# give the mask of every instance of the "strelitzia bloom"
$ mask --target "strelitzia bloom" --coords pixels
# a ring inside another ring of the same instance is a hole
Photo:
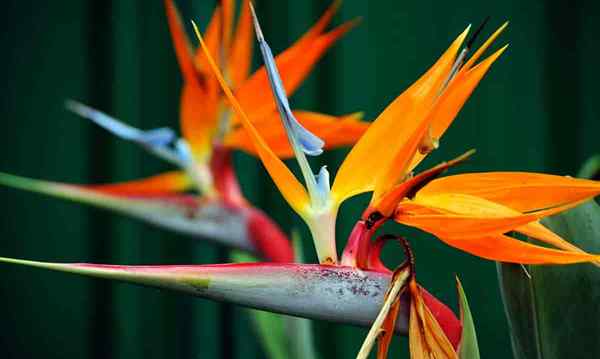
[[[291,246],[282,230],[263,212],[249,204],[241,192],[236,175],[231,163],[231,152],[238,149],[254,154],[254,148],[248,139],[246,131],[235,116],[231,116],[219,87],[202,51],[193,51],[173,1],[165,0],[167,18],[176,55],[183,79],[180,108],[180,125],[183,137],[179,138],[172,129],[162,128],[144,131],[130,126],[95,109],[74,101],[68,101],[67,106],[70,110],[104,128],[122,139],[135,143],[152,154],[176,166],[179,170],[129,182],[101,185],[74,185],[41,181],[0,173],[0,183],[27,190],[39,192],[113,210],[180,233],[210,240],[259,255],[268,260],[288,262],[294,261]],[[271,96],[258,96],[269,91],[266,70],[261,68],[253,74],[249,73],[252,54],[252,24],[246,0],[234,32],[234,1],[228,0],[216,9],[207,28],[206,37],[211,53],[220,60],[220,65],[244,106],[251,111],[252,122],[264,131],[269,144],[282,159],[293,154]],[[277,60],[287,90],[292,93],[302,82],[325,51],[355,25],[355,21],[348,22],[328,32],[324,32],[340,4],[337,0],[310,29],[293,45],[278,56]],[[333,147],[354,143],[367,127],[367,123],[359,121],[360,114],[338,117],[301,110],[293,112],[307,128],[319,134]],[[192,190],[198,192],[200,196],[184,193]]]
[[[467,60],[472,41],[461,49],[469,29],[463,32],[429,70],[386,108],[354,146],[338,171],[330,188],[327,168],[321,168],[315,176],[305,156],[319,155],[325,142],[301,124],[292,111],[274,59],[255,18],[254,22],[268,77],[281,119],[305,183],[301,183],[271,148],[230,86],[217,61],[211,54],[210,46],[195,29],[207,62],[267,171],[290,206],[304,219],[311,231],[320,264],[272,263],[232,264],[187,266],[118,266],[87,264],[57,264],[3,258],[2,261],[177,290],[199,296],[297,316],[363,325],[369,325],[377,315],[393,273],[383,265],[378,256],[389,238],[384,236],[371,240],[376,230],[383,222],[393,219],[402,221],[401,215],[437,177],[448,168],[461,162],[463,157],[435,167],[416,176],[411,175],[413,169],[427,153],[436,148],[441,136],[492,64],[504,50],[505,46],[477,64],[478,60],[506,25],[497,31]],[[545,207],[540,213],[515,215],[508,218],[496,215],[470,216],[466,219],[479,221],[478,235],[472,241],[479,244],[486,235],[497,236],[500,227],[503,233],[537,221],[541,216],[564,209],[576,202],[600,192],[600,186],[594,182],[592,188],[577,198],[562,196],[560,205]],[[370,204],[352,232],[342,258],[338,259],[335,234],[335,222],[338,208],[343,201],[355,195],[367,192],[374,192]],[[426,306],[455,349],[460,336],[461,324],[452,311],[420,288],[413,296]],[[531,245],[533,249],[525,254],[514,254],[514,258],[526,263],[537,255],[547,263],[562,263],[556,258],[570,258],[574,261],[596,261],[599,257],[570,250],[556,250]],[[393,328],[403,334],[409,331],[409,305],[406,297],[399,297],[398,318]],[[455,215],[444,212],[442,216],[447,231],[454,233],[465,229]],[[565,187],[571,191],[583,183],[569,178]],[[426,208],[420,201],[414,208]],[[416,212],[416,216],[432,214]],[[478,254],[476,250],[460,248]],[[424,309],[414,306],[415,312]],[[545,255],[551,251],[555,256]]]
[[[123,266],[88,264],[66,264],[48,263],[5,258],[0,257],[0,261],[117,280],[175,290],[206,298],[225,301],[260,309],[310,318],[366,326],[370,325],[383,302],[386,289],[391,281],[391,271],[381,265],[370,270],[361,270],[355,266],[339,266],[335,255],[322,262],[328,264],[266,263],[200,265],[142,266]],[[324,145],[321,139],[297,121],[289,106],[276,64],[256,22],[257,34],[271,85],[276,96],[277,106],[283,117],[286,136],[290,137],[293,151],[300,159],[304,154],[317,155]],[[234,108],[255,150],[269,171],[276,174],[283,173],[292,176],[281,160],[261,135],[230,89],[217,64],[210,54],[210,50],[206,43],[202,42],[206,58],[230,103]],[[447,323],[446,330],[455,332],[461,325],[452,311],[432,296],[428,295],[427,305],[441,322]],[[327,170],[321,169],[319,178],[310,186],[315,201],[327,198]],[[408,312],[401,310],[394,329],[401,333],[408,333]],[[402,297],[400,308],[408,308],[407,299]],[[299,196],[308,196],[303,187]],[[303,172],[309,169],[304,162]],[[299,184],[295,177],[292,186]],[[379,245],[383,246],[384,240],[378,240]],[[294,137],[301,133],[303,137]],[[327,214],[327,223],[331,220]]]

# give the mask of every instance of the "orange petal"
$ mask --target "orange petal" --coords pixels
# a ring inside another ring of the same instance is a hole
[[[465,215],[476,217],[512,217],[519,216],[521,213],[503,205],[475,196],[453,193],[429,194],[424,194],[421,190],[413,203],[407,201],[403,202],[399,205],[398,212],[412,213],[414,215],[421,213],[426,215],[446,213]],[[536,220],[523,226],[515,227],[514,230],[564,250],[584,252],[578,248],[547,229]],[[579,202],[575,202],[562,206],[553,207],[547,210],[539,211],[531,213],[538,218],[555,214],[575,206]],[[418,209],[419,206],[428,208],[426,210]]]
[[[530,264],[567,264],[600,261],[600,256],[583,253],[566,251],[538,246],[503,235],[497,235],[480,238],[462,239],[455,239],[439,238],[449,245],[479,257],[492,260],[511,263]]]
[[[222,39],[222,50],[224,51],[223,56],[228,59],[228,53],[231,43],[231,39],[233,28],[233,24],[235,12],[235,0],[219,0],[222,11],[222,15],[223,19],[221,20],[223,24],[221,37]]]
[[[293,111],[294,115],[303,126],[309,131],[325,141],[325,148],[329,149],[354,144],[368,128],[369,123],[360,121],[356,114],[338,117],[317,113],[305,111]],[[281,158],[288,158],[293,157],[293,151],[291,147],[281,120],[278,114],[274,113],[268,118],[253,124],[265,141],[277,156]],[[251,139],[244,127],[239,127],[227,135],[224,143],[229,146],[240,149],[255,155],[256,153]]]
[[[390,217],[402,199],[406,197],[411,198],[415,196],[418,191],[449,168],[457,165],[467,160],[476,151],[470,150],[455,159],[442,163],[407,180],[395,186],[379,199],[372,201],[371,208],[380,213],[385,217]]]
[[[205,41],[212,57],[217,59],[220,68],[224,67],[225,58],[224,57],[222,37],[223,37],[222,25],[223,17],[223,10],[219,5],[215,10],[207,27],[205,33]],[[219,86],[213,74],[207,59],[201,48],[197,48],[195,53],[194,60],[204,80],[206,89],[209,95],[216,97],[219,89]]]
[[[208,96],[206,92],[195,83],[187,83],[183,85],[180,101],[180,125],[183,136],[189,144],[194,155],[197,160],[201,160],[206,158],[211,148],[211,140],[218,124],[217,109],[217,101],[212,96]]]
[[[450,125],[456,117],[458,113],[491,66],[496,60],[506,49],[508,44],[500,49],[476,66],[463,74],[459,74],[450,84],[441,96],[431,113],[430,130],[429,136],[435,139],[439,139]],[[427,154],[416,152],[409,168],[409,171],[415,168]]]
[[[505,29],[508,25],[508,22],[506,22],[501,26],[486,40],[463,66],[464,69],[470,69],[473,65],[489,47],[495,40]]]
[[[206,156],[210,148],[210,140],[217,124],[216,113],[216,107],[217,101],[215,96],[208,93],[204,87],[194,60],[193,52],[176,6],[172,0],[165,0],[165,5],[169,27],[177,58],[184,80],[180,101],[180,125],[183,136],[190,145],[193,153],[199,159]]]
[[[502,234],[511,231],[520,226],[524,225],[537,219],[535,215],[519,215],[512,217],[479,217],[464,215],[443,214],[433,215],[419,215],[415,216],[399,212],[394,218],[397,222],[423,230],[433,234],[438,237],[453,238],[479,237],[492,234]]]
[[[176,55],[183,77],[186,82],[198,82],[198,73],[194,61],[192,47],[189,42],[185,29],[182,23],[180,15],[173,1],[174,0],[165,0],[165,4],[167,19]]]
[[[540,209],[547,208],[592,198],[600,194],[600,182],[596,181],[544,174],[521,172],[485,172],[481,173],[473,173],[450,176],[434,180],[421,190],[422,195],[448,192],[459,193],[477,196],[492,201],[521,212],[527,212]]]
[[[135,180],[124,182],[111,184],[95,185],[90,185],[78,186],[85,188],[109,194],[129,196],[148,195],[161,195],[185,191],[189,189],[194,185],[186,174],[180,171],[172,171],[142,179]]]
[[[253,29],[251,15],[250,13],[249,0],[244,0],[242,3],[241,11],[234,37],[232,41],[231,50],[227,65],[229,76],[233,86],[237,87],[247,79],[249,73],[252,60],[252,51],[254,42],[252,37],[253,33]]]
[[[327,33],[305,41],[298,41],[291,47],[275,57],[277,67],[281,76],[286,93],[291,96],[309,73],[315,64],[336,41],[356,25],[356,21],[349,21]],[[251,120],[267,116],[277,108],[273,96],[263,96],[270,91],[270,87],[266,71],[264,66],[258,70],[244,83],[236,90],[236,95],[240,102],[243,108],[248,109],[248,115]],[[234,122],[239,119],[234,119]]]
[[[338,10],[342,2],[341,0],[334,0],[331,4],[321,16],[315,24],[300,38],[296,42],[293,47],[297,48],[301,48],[313,40],[321,34],[329,24],[335,14]]]
[[[338,203],[354,195],[373,190],[390,169],[390,165],[415,130],[421,127],[424,117],[416,119],[406,114],[418,113],[417,109],[422,109],[433,102],[442,83],[446,79],[454,61],[457,52],[467,34],[467,29],[457,38],[435,64],[418,80],[408,89],[392,102],[374,122],[353,148],[338,171],[332,189],[332,193]]]
[[[409,339],[410,357],[414,359],[428,359],[432,358],[447,359],[458,359],[458,355],[439,324],[425,303],[414,278],[409,287],[411,292],[411,298],[409,328]]]
[[[293,174],[279,158],[272,151],[252,124],[240,104],[227,85],[218,67],[210,55],[209,50],[203,40],[195,24],[193,24],[202,48],[206,54],[207,60],[230,103],[236,113],[240,118],[250,137],[263,164],[266,168],[282,195],[294,210],[303,217],[309,205],[309,197],[306,190]]]

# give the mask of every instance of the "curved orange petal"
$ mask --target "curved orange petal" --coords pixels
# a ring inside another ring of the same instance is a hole
[[[480,197],[492,201],[521,212],[525,212],[552,207],[591,198],[600,194],[600,182],[596,181],[553,175],[523,172],[481,172],[455,175],[436,179],[420,191],[424,195],[448,192],[465,194]]]
[[[249,0],[243,0],[240,14],[235,33],[232,41],[230,53],[227,65],[228,73],[231,81],[234,87],[238,86],[246,80],[249,74],[252,59],[253,39],[253,29],[249,3]]]
[[[162,174],[140,179],[124,182],[110,184],[94,185],[83,185],[77,186],[88,189],[114,195],[132,196],[143,195],[152,195],[167,194],[177,192],[182,192],[192,188],[193,183],[185,173],[180,171],[170,171]]]
[[[349,21],[328,32],[317,37],[299,41],[276,57],[276,65],[281,76],[286,93],[291,96],[309,73],[315,64],[336,41],[356,25],[356,21]],[[264,65],[236,90],[236,96],[243,108],[248,109],[248,117],[253,120],[267,116],[277,108],[273,96],[263,96],[270,88],[266,71]],[[240,119],[234,118],[234,123]]]
[[[502,234],[511,231],[520,226],[524,225],[537,219],[535,215],[518,215],[510,217],[480,217],[465,215],[444,214],[424,215],[418,215],[414,216],[406,213],[398,213],[393,217],[397,222],[420,229],[433,234],[438,237],[453,238],[465,238],[480,237],[484,235],[497,234]]]
[[[492,260],[511,263],[528,264],[567,264],[600,261],[600,256],[577,252],[573,252],[543,247],[524,242],[504,235],[497,235],[488,237],[465,239],[450,239],[440,237],[440,240],[451,246],[476,256],[487,259]]]
[[[422,123],[407,115],[413,113],[415,108],[422,108],[427,104],[433,103],[440,87],[447,77],[449,73],[457,53],[467,34],[468,29],[461,33],[433,66],[384,110],[352,149],[342,164],[335,178],[332,188],[332,194],[338,203],[354,195],[373,190],[389,169],[391,164],[398,152],[406,143],[411,135]]]
[[[505,45],[476,66],[469,70],[458,74],[441,96],[431,114],[430,126],[428,135],[437,140],[440,138],[456,117],[463,106],[483,77],[488,71],[491,66],[506,49],[509,45]],[[408,171],[413,169],[426,157],[426,153],[415,152],[412,159]]]
[[[305,111],[293,111],[294,115],[303,126],[309,131],[325,141],[325,148],[329,149],[353,144],[362,136],[369,126],[369,122],[362,122],[356,114],[337,117],[323,114]],[[290,158],[294,155],[281,120],[278,114],[275,113],[267,119],[254,123],[255,127],[269,146],[278,157],[283,158]],[[225,145],[243,150],[251,154],[256,155],[255,149],[251,139],[244,127],[239,127],[226,135],[225,141]]]
[[[180,15],[177,8],[172,0],[164,0],[168,24],[178,63],[183,76],[186,82],[198,82],[198,74],[194,60],[192,47],[187,36],[185,29],[182,23]]]
[[[476,152],[474,150],[470,150],[452,160],[440,163],[436,166],[418,174],[405,181],[398,184],[385,193],[385,195],[377,199],[371,201],[370,207],[375,211],[379,212],[385,217],[390,217],[398,205],[405,197],[413,198],[420,189],[439,176],[451,167],[455,166],[465,161]]]
[[[218,115],[217,117],[218,104],[217,100],[213,96],[209,96],[201,87],[194,83],[185,83],[182,89],[180,101],[180,125],[183,136],[189,144],[192,151],[197,160],[205,159],[209,152],[211,147],[211,140],[216,130],[218,123]]]
[[[212,57],[218,59],[220,62],[222,39],[222,30],[223,10],[221,6],[217,6],[213,13],[204,33],[204,38],[208,48]],[[194,59],[198,67],[207,77],[212,78],[213,76],[211,69],[206,56],[199,46],[195,51]]]
[[[409,288],[411,296],[409,330],[409,341],[410,357],[416,359],[428,359],[432,358],[449,359],[459,359],[456,351],[437,320],[425,302],[421,292],[422,289],[418,286],[413,278],[409,284]]]
[[[476,196],[455,193],[425,194],[421,190],[413,202],[407,201],[401,203],[398,208],[398,212],[415,212],[415,207],[420,213],[429,214],[449,213],[479,217],[513,217],[518,216],[522,213],[502,205]],[[546,228],[536,220],[522,226],[514,227],[514,231],[530,236],[536,239],[564,250],[583,252],[583,251]],[[555,214],[570,208],[579,202],[575,202],[570,204],[562,206],[558,206],[545,210],[532,213],[537,217],[536,219]],[[427,208],[426,210],[420,209],[419,207]]]
[[[307,191],[285,164],[272,151],[252,124],[240,104],[227,85],[218,67],[210,55],[209,50],[203,40],[195,24],[193,25],[202,48],[206,54],[207,60],[231,105],[241,120],[252,140],[260,159],[283,196],[293,209],[303,217],[310,203],[309,197]]]

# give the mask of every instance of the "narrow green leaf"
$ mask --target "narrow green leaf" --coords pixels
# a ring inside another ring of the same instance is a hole
[[[577,177],[582,178],[592,179],[596,179],[596,180],[600,179],[600,154],[596,154],[598,155],[593,156],[586,161],[581,168],[578,173]]]
[[[479,359],[480,357],[477,338],[474,324],[467,298],[462,285],[458,277],[456,277],[457,285],[457,290],[459,298],[460,317],[463,328],[462,329],[461,341],[459,347],[459,359]]]

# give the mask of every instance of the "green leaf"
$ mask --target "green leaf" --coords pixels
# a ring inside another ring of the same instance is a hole
[[[577,177],[591,179],[600,179],[600,154],[596,154],[598,155],[593,156],[586,161],[581,168],[578,173]]]
[[[462,330],[461,340],[459,348],[459,359],[479,359],[480,357],[477,338],[472,316],[465,292],[460,281],[457,276],[456,280],[457,282],[457,290],[459,298],[460,314],[461,322],[463,327]]]
[[[600,358],[600,340],[598,340],[600,331],[600,268],[589,264],[581,264],[565,266],[530,266],[526,268],[519,265],[498,263],[498,274],[506,313],[511,331],[511,338],[515,358],[520,359]],[[600,253],[600,207],[592,200],[567,212],[543,220],[544,224],[567,240],[588,252]]]

